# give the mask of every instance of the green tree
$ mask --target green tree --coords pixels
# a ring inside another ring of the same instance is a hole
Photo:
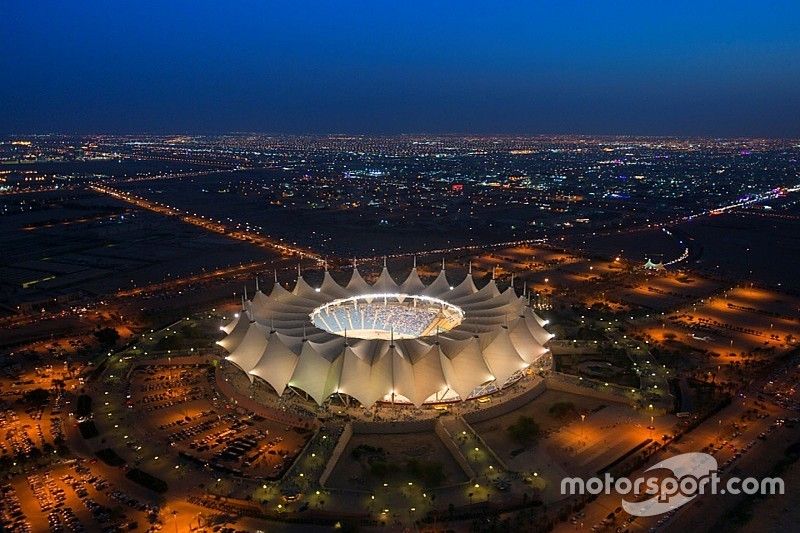
[[[100,344],[104,346],[111,346],[115,345],[118,341],[120,337],[119,333],[113,328],[109,327],[105,327],[94,332],[94,335]]]
[[[443,469],[443,465],[439,462],[435,461],[422,461],[411,458],[406,465],[407,472],[413,477],[421,481],[424,486],[430,488],[440,486],[445,479],[446,476]]]
[[[514,424],[508,427],[507,431],[508,431],[512,438],[521,444],[527,446],[535,443],[540,435],[540,426],[534,421],[533,417],[521,415]]]
[[[549,414],[556,419],[563,420],[576,417],[577,413],[577,410],[575,406],[572,402],[565,401],[561,401],[553,404],[549,409]]]
[[[23,396],[23,401],[28,404],[39,407],[45,405],[49,398],[49,392],[45,389],[41,388],[37,388],[26,392]]]

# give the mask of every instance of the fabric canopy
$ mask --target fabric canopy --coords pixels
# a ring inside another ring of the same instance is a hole
[[[415,266],[399,286],[385,266],[373,286],[368,284],[355,267],[346,286],[339,285],[326,269],[321,287],[313,288],[300,274],[292,292],[276,283],[268,296],[257,290],[252,300],[245,300],[238,317],[219,328],[227,335],[217,343],[229,353],[226,359],[245,371],[250,379],[259,378],[270,384],[280,396],[289,387],[303,391],[320,405],[332,394],[346,394],[366,406],[385,399],[403,398],[418,406],[436,395],[452,391],[465,400],[489,382],[501,387],[516,375],[544,357],[548,351],[546,344],[552,336],[544,327],[548,323],[540,317],[510,287],[501,293],[494,279],[478,290],[470,273],[452,290],[443,268],[430,285],[422,283]],[[462,322],[450,330],[424,337],[394,341],[386,338],[346,339],[315,326],[308,317],[317,306],[334,300],[369,294],[392,294],[401,300],[410,295],[438,298],[461,309],[464,314]]]

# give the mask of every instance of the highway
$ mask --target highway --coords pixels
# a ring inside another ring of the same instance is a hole
[[[291,255],[314,260],[320,263],[326,261],[322,256],[308,249],[285,243],[280,240],[269,237],[251,231],[230,228],[221,221],[216,220],[192,213],[158,202],[152,201],[142,197],[101,184],[92,184],[89,189],[146,210],[170,217],[175,217],[186,223],[200,227],[208,231],[226,236],[230,238],[251,243],[262,248],[266,248],[284,255]]]

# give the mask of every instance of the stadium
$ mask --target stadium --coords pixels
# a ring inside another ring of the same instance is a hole
[[[231,322],[219,328],[227,335],[217,343],[228,352],[225,359],[246,373],[251,382],[262,379],[280,396],[290,389],[322,406],[332,396],[353,398],[366,408],[380,401],[419,405],[469,399],[489,394],[517,381],[527,372],[548,369],[551,359],[546,345],[552,336],[544,327],[546,323],[528,305],[525,295],[518,296],[512,286],[501,291],[493,278],[479,290],[469,272],[455,287],[448,281],[444,268],[428,286],[421,281],[415,265],[405,280],[398,285],[385,265],[374,284],[368,284],[354,265],[350,281],[343,287],[326,270],[320,287],[312,287],[300,274],[291,292],[276,281],[269,296],[257,289],[251,300],[243,297],[241,310]]]
[[[462,322],[464,313],[461,309],[440,299],[427,296],[394,293],[390,294],[371,294],[338,299],[318,307],[311,312],[311,320],[314,325],[331,333],[348,337],[348,331],[350,337],[365,339],[408,339],[422,337],[451,330]]]

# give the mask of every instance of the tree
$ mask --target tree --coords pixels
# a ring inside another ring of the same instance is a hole
[[[553,417],[560,420],[565,420],[569,418],[573,418],[578,414],[575,405],[571,402],[565,401],[561,401],[553,404],[549,409],[549,414]]]
[[[23,401],[28,404],[39,407],[45,405],[49,398],[49,391],[45,389],[41,388],[37,388],[26,392],[23,396]]]
[[[394,470],[390,466],[390,465],[383,461],[375,461],[370,464],[370,473],[374,476],[381,479],[385,478],[388,474],[390,470]]]
[[[521,444],[527,446],[535,443],[540,434],[540,426],[534,421],[533,417],[521,415],[514,424],[508,427],[508,431],[512,438]]]
[[[104,346],[111,346],[115,345],[118,341],[120,337],[119,333],[114,328],[107,327],[94,331],[94,335],[100,344]]]
[[[406,465],[407,472],[412,476],[420,480],[424,486],[430,488],[440,486],[445,479],[446,476],[443,469],[443,465],[439,462],[435,461],[422,461],[411,458]]]

